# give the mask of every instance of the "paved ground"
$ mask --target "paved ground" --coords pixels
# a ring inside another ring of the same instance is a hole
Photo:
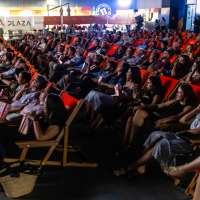
[[[85,200],[119,200],[123,199],[130,200],[184,200],[192,199],[184,194],[185,189],[180,186],[176,186],[173,184],[173,180],[162,173],[159,165],[155,163],[147,167],[146,174],[142,176],[133,178],[119,177],[114,176],[112,170],[126,163],[110,156],[109,152],[118,146],[121,140],[119,136],[114,132],[104,128],[99,131],[91,138],[81,138],[79,134],[74,131],[77,127],[82,127],[82,125],[74,122],[70,128],[70,138],[83,148],[86,154],[88,154],[94,162],[98,162],[100,166],[97,168],[64,167],[47,166],[43,167],[43,176],[38,177],[36,185],[33,192],[18,199],[35,199],[39,200],[52,199],[65,199],[72,200],[76,199]],[[115,125],[122,129],[124,128],[124,124],[119,121]],[[3,200],[8,199],[3,193],[0,193],[0,199]],[[71,157],[76,160],[80,160],[79,154]]]

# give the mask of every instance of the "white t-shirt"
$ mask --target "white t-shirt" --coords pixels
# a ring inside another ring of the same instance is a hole
[[[45,48],[46,44],[47,43],[42,43],[44,44],[40,44],[39,47],[41,47],[43,50]]]
[[[162,20],[160,24],[162,25],[160,26],[166,26],[166,21],[164,20]]]

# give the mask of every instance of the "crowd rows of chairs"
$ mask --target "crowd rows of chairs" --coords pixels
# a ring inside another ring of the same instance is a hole
[[[78,100],[66,93],[66,91],[60,91],[60,94],[67,109],[71,108],[70,109],[70,115],[66,123],[66,126],[58,136],[56,140],[51,141],[47,141],[17,142],[18,147],[23,149],[21,156],[19,159],[20,161],[24,160],[26,155],[29,148],[38,147],[42,147],[46,146],[51,147],[43,160],[36,160],[37,163],[44,165],[51,165],[74,166],[82,166],[95,167],[98,165],[95,163],[83,163],[67,162],[67,153],[72,152],[81,151],[80,147],[75,146],[69,146],[68,143],[70,142],[68,138],[69,134],[69,126],[83,104],[84,100]],[[181,79],[176,79],[160,74],[160,76],[164,89],[161,102],[169,101],[170,99],[174,98],[174,95],[178,87],[182,84],[183,80]],[[13,46],[9,45],[4,39],[5,38],[0,37],[0,40],[2,40],[4,45],[12,49],[14,54],[15,55],[24,59],[29,67],[29,71],[32,75],[32,81],[39,74],[35,68],[21,53],[16,51]],[[107,52],[104,60],[101,65],[101,70],[103,70],[105,66],[109,59],[107,56],[110,56],[114,54],[120,46],[119,44],[111,43],[107,43]],[[155,73],[142,69],[140,69],[142,79],[139,88],[145,89],[148,77]],[[184,42],[180,50],[185,53],[188,45],[195,45],[197,41],[193,38],[191,39],[187,39],[186,32],[182,32],[183,36]],[[54,150],[63,151],[63,156],[61,161],[49,161],[50,156]],[[190,85],[193,89],[197,97],[197,104],[200,104],[200,86],[195,85],[188,82],[186,84]],[[88,50],[94,47],[94,40],[90,41],[89,39],[85,38],[86,40],[84,56],[85,57],[89,54]],[[169,130],[179,129],[181,125],[173,123],[174,124],[163,124],[161,128]],[[186,190],[186,194],[194,194],[193,188],[198,176],[198,174],[196,174],[190,185]],[[135,51],[133,55],[140,49],[136,48],[143,43],[147,35],[143,35],[143,39],[135,39],[134,42],[133,47],[135,47]],[[130,101],[131,104],[132,98],[128,97],[122,97],[118,96],[120,97],[115,97],[115,101],[125,102]],[[143,61],[148,60],[152,50],[144,50],[144,56]],[[174,55],[169,61],[172,67],[179,57],[181,55]],[[104,89],[99,86],[99,90],[104,92],[108,94],[114,93],[114,89]],[[78,36],[73,36],[69,44],[64,46],[67,48],[71,45],[77,40]],[[59,142],[63,136],[64,138],[64,146],[60,148]],[[12,162],[17,160],[8,158],[7,158],[3,161],[8,162]],[[200,46],[195,50],[194,55],[198,55],[200,50]],[[54,83],[49,82],[46,87],[55,87]],[[200,141],[193,141],[193,146],[198,146]],[[157,47],[160,47],[161,42],[157,41]],[[156,53],[159,54],[158,59],[160,59],[163,53]],[[121,62],[115,61],[119,67],[120,63]],[[177,185],[178,180],[174,181]],[[150,41],[149,46],[151,45],[152,41]]]

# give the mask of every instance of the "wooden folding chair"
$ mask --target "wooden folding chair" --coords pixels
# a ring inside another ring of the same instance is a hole
[[[93,163],[82,151],[82,149],[78,146],[73,145],[73,146],[68,145],[69,139],[69,128],[71,124],[71,123],[77,114],[84,102],[83,98],[80,101],[76,99],[65,93],[63,93],[61,97],[62,97],[64,103],[66,108],[68,111],[69,116],[64,127],[55,140],[43,141],[30,141],[16,142],[16,145],[23,150],[19,159],[7,158],[4,159],[4,162],[11,163],[9,162],[24,161],[27,154],[29,148],[46,147],[50,147],[47,153],[43,159],[39,160],[33,160],[35,163],[43,165],[41,166],[47,165],[68,166],[90,167],[97,167],[98,165],[97,163]],[[90,163],[70,162],[67,161],[67,157],[69,152],[80,152],[86,159],[90,161]],[[60,161],[50,161],[49,159],[53,152],[63,152],[62,157]],[[64,142],[63,146],[59,145],[60,140],[64,137]]]
[[[109,50],[108,51],[106,55],[111,56],[116,52],[120,45],[118,44],[113,44]]]
[[[141,45],[143,43],[144,39],[138,39],[133,46],[133,47],[137,47]]]

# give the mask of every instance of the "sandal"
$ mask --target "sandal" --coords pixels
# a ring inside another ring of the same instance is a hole
[[[184,180],[185,178],[185,174],[183,177],[183,174],[179,173],[179,170],[178,172],[177,167],[169,167],[167,165],[165,170],[163,169],[162,169],[165,174],[173,178],[175,178],[179,180]],[[170,175],[169,173],[172,168],[176,173],[178,175]]]
[[[126,176],[128,173],[126,169],[124,168],[118,168],[120,169],[116,170],[113,171],[116,176]]]

